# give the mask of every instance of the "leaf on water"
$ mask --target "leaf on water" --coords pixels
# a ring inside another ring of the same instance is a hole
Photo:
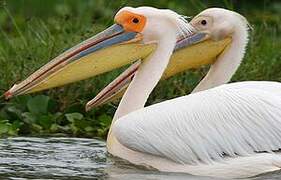
[[[40,125],[45,129],[50,129],[51,126],[53,122],[52,118],[53,119],[52,115],[42,115],[42,117],[41,115],[37,121],[39,125]]]
[[[56,124],[52,124],[50,128],[50,131],[53,132],[57,132],[59,128],[60,127]]]
[[[98,117],[98,121],[99,121],[101,126],[103,127],[107,127],[110,126],[112,118],[110,118],[112,117],[107,115],[107,114],[103,114]]]
[[[92,132],[96,129],[92,128],[94,127],[88,126],[83,129],[87,132]]]
[[[37,118],[36,115],[33,114],[29,112],[26,112],[22,114],[23,120],[24,122],[28,124],[32,124],[35,123]]]
[[[9,129],[9,126],[12,125],[3,121],[1,121],[0,124],[0,136],[5,134],[8,133]]]
[[[10,136],[16,136],[18,132],[19,129],[14,125],[11,124],[11,122],[10,124],[8,120],[0,120],[0,137],[9,135]]]
[[[14,116],[14,118],[20,119],[22,111],[15,106],[11,106],[7,108],[7,110],[9,113],[9,114]]]
[[[48,105],[50,98],[48,96],[40,95],[38,96],[36,96],[31,99],[27,102],[27,106],[29,111],[34,114],[46,114],[48,111]]]
[[[79,113],[70,113],[65,115],[67,120],[73,123],[74,123],[75,120],[82,120],[84,118],[83,114]]]

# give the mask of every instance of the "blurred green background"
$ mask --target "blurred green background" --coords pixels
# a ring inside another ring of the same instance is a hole
[[[169,8],[183,15],[192,16],[209,7],[224,7],[238,12],[246,17],[254,28],[250,33],[250,42],[248,46],[246,56],[238,71],[231,81],[256,80],[266,80],[281,81],[281,2],[277,0],[258,0],[254,1],[240,0],[173,0],[160,0],[156,1],[146,0],[39,0],[1,0],[0,5],[0,92],[2,94],[15,83],[22,80],[35,70],[65,50],[83,40],[84,40],[111,25],[115,13],[123,6],[152,6],[160,8]],[[117,70],[108,74],[59,88],[35,94],[18,97],[8,102],[1,100],[0,105],[0,136],[30,135],[35,136],[49,135],[56,136],[105,137],[113,115],[118,103],[106,105],[85,114],[84,107],[85,103],[96,95],[102,88],[122,71]],[[209,68],[203,66],[201,69],[184,72],[159,84],[150,97],[147,105],[190,93]]]

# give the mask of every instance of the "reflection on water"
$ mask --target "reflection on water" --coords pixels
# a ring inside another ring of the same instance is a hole
[[[216,179],[214,178],[206,178],[200,177],[177,173],[166,173],[154,171],[150,171],[138,168],[120,160],[114,160],[115,164],[107,155],[106,152],[105,143],[102,141],[93,139],[71,138],[29,138],[17,137],[19,138],[0,139],[0,179],[8,178],[13,179],[66,179],[70,180],[75,179],[108,179],[117,180],[121,179],[148,180],[161,180],[165,179],[170,180],[192,179],[197,180],[205,180]],[[281,177],[280,171],[251,179],[280,179]]]
[[[103,176],[103,170],[106,165],[106,153],[103,142],[96,140],[72,138],[14,138],[10,139],[4,139],[0,141],[0,173],[1,177],[5,176],[9,177],[42,178],[54,178],[63,177],[66,179],[70,179],[67,177],[82,177],[86,178]]]

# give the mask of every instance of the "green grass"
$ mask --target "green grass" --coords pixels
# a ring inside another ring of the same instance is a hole
[[[113,17],[117,10],[124,6],[134,6],[147,5],[162,8],[169,8],[188,16],[193,16],[208,7],[218,6],[232,9],[244,15],[250,22],[254,28],[251,32],[250,40],[245,58],[238,71],[233,78],[233,81],[255,80],[266,80],[281,81],[281,3],[277,1],[259,1],[254,3],[247,1],[236,1],[218,0],[214,1],[194,0],[177,1],[161,0],[157,1],[139,0],[134,1],[124,0],[117,1],[87,0],[80,1],[72,0],[9,0],[0,2],[0,78],[0,90],[1,94],[16,82],[22,80],[35,70],[68,48],[92,36],[112,24]],[[105,137],[110,120],[116,108],[116,104],[105,105],[88,113],[84,113],[84,104],[90,99],[109,82],[117,76],[120,70],[87,80],[36,94],[18,97],[9,102],[0,102],[0,136],[21,135],[60,135],[83,136],[91,137],[96,136]],[[148,103],[149,104],[184,95],[189,93],[204,75],[209,68],[204,67],[203,68],[182,73],[159,84],[150,97]],[[38,106],[45,107],[37,110]]]

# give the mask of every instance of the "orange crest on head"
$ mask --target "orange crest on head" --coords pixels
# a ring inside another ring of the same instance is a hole
[[[146,17],[142,15],[136,14],[129,11],[125,11],[125,10],[116,15],[114,19],[117,24],[122,25],[125,30],[125,31],[132,32],[141,32],[143,29],[146,23]]]

